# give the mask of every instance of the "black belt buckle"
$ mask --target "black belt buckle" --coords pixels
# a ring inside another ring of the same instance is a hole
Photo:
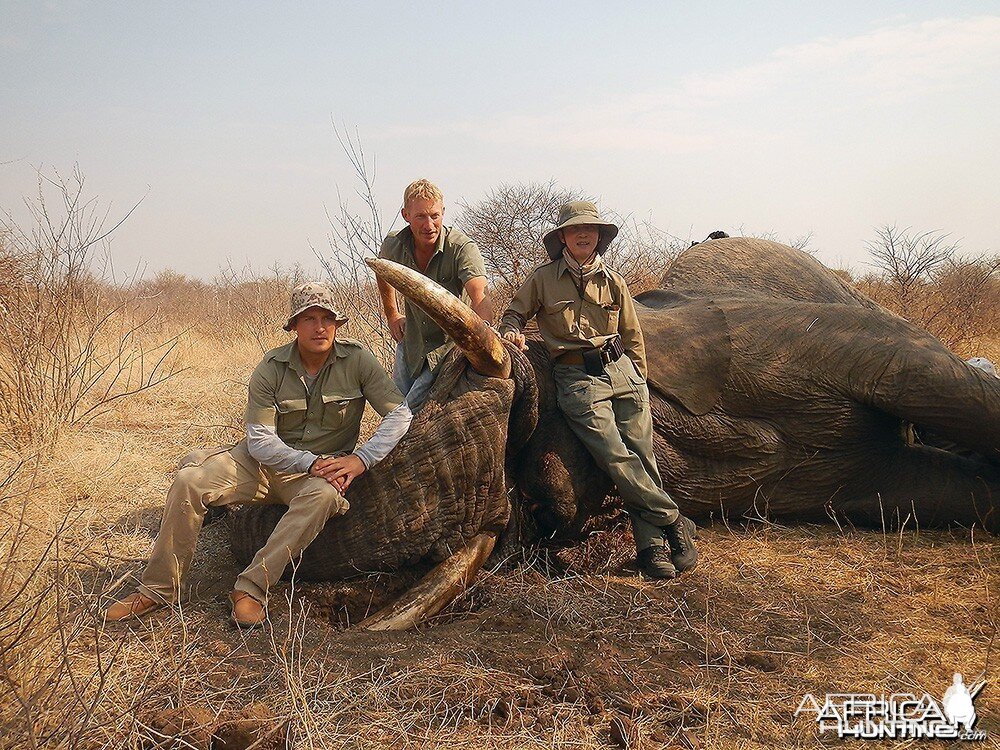
[[[605,374],[605,369],[602,349],[594,348],[582,352],[584,367],[587,374],[593,376],[600,376]]]

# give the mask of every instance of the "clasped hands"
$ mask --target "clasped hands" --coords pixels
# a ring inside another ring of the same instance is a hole
[[[309,474],[326,480],[343,494],[347,490],[354,478],[363,474],[366,470],[365,463],[354,453],[345,456],[317,459],[310,468]]]

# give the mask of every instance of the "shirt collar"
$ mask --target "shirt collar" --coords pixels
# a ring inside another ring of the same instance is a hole
[[[557,273],[557,277],[561,277],[565,273],[570,273],[570,270],[565,258],[560,256],[557,261],[558,265],[556,273]],[[604,264],[593,273],[607,276],[606,268]]]
[[[273,358],[274,360],[288,364],[292,368],[302,375],[307,371],[302,363],[296,340],[294,340],[278,349]],[[348,356],[348,351],[346,346],[340,345],[335,339],[333,349],[334,357],[328,357],[320,371],[321,372],[327,368],[336,358],[344,358]]]

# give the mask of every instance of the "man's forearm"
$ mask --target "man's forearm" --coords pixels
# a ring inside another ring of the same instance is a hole
[[[489,294],[486,294],[479,302],[472,305],[473,311],[481,318],[488,323],[492,323],[494,316],[494,308],[492,300]]]
[[[377,277],[377,286],[382,303],[383,310],[386,320],[390,320],[394,317],[400,315],[397,305],[395,289],[387,282]]]
[[[526,325],[526,319],[519,313],[509,308],[504,314],[498,328],[501,335],[509,332],[516,333],[521,333]]]
[[[273,427],[257,424],[246,424],[246,430],[248,451],[253,458],[263,465],[277,471],[292,473],[307,473],[313,463],[318,457],[313,453],[292,448],[281,440]]]
[[[400,405],[386,415],[370,439],[354,451],[365,465],[369,469],[384,458],[397,444],[406,433],[412,420],[412,413],[404,400]]]

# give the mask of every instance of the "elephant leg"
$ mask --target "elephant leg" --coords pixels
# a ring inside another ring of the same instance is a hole
[[[882,477],[869,485],[868,491],[842,503],[834,502],[834,509],[843,512],[849,519],[877,527],[897,524],[909,516],[914,516],[918,525],[938,527],[954,523],[970,527],[977,524],[994,534],[1000,533],[1000,467],[985,461],[968,458],[933,448],[921,446],[903,446],[894,454],[887,456],[881,470],[872,470]]]
[[[422,580],[399,599],[361,622],[360,627],[371,630],[404,630],[412,628],[441,611],[467,588],[492,551],[496,540],[495,535],[484,533],[471,538],[467,545],[433,568]]]

